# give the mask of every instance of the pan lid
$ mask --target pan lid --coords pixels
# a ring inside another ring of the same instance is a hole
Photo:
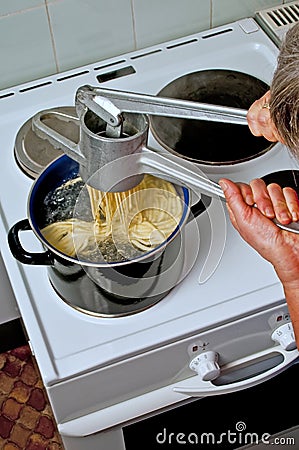
[[[32,118],[31,118],[25,122],[19,130],[15,139],[14,154],[19,167],[30,177],[35,179],[45,167],[62,154],[62,150],[57,149],[47,141],[37,136],[37,135],[32,129]],[[72,122],[59,120],[59,118],[55,116],[55,112],[63,113],[77,117],[76,111],[75,107],[67,106],[62,107],[57,107],[49,110],[49,118],[45,115],[43,119],[48,126],[74,142],[78,144],[79,138],[79,126],[77,126]]]

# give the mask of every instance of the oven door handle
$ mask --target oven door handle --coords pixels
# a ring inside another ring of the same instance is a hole
[[[199,382],[199,375],[187,379],[180,387],[176,383],[159,388],[121,402],[117,402],[114,404],[82,416],[69,420],[58,422],[58,431],[62,436],[77,437],[87,436],[124,423],[148,414],[152,415],[154,411],[158,412],[172,405],[178,405],[190,401],[190,397],[204,397],[210,395],[222,394],[231,392],[253,386],[269,379],[283,371],[295,361],[299,355],[297,349],[290,351],[284,351],[280,345],[264,351],[255,354],[253,360],[266,358],[276,353],[282,356],[283,361],[271,369],[262,374],[243,381],[224,386],[217,387],[208,382]],[[228,371],[228,366],[247,365],[252,358],[252,356],[248,358],[243,358],[225,367]]]
[[[240,359],[221,367],[221,372],[219,377],[214,380],[208,381],[203,381],[199,375],[187,379],[180,385],[174,387],[173,390],[178,393],[187,395],[191,397],[202,397],[226,394],[235,392],[243,389],[252,387],[258,384],[266,381],[283,371],[297,359],[299,355],[297,348],[290,351],[285,349],[279,345],[246,357]],[[227,374],[235,372],[238,370],[248,370],[251,366],[251,375],[245,377],[240,381],[235,382],[231,381],[222,384],[220,380]],[[267,370],[259,370],[264,361],[270,361],[271,359],[280,361]],[[255,367],[258,373],[254,375]]]

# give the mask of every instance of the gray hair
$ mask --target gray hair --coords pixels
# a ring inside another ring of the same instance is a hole
[[[272,120],[284,142],[289,148],[296,158],[299,158],[299,22],[288,31],[281,47],[276,69],[273,78],[270,89],[271,93],[270,108],[271,116]]]

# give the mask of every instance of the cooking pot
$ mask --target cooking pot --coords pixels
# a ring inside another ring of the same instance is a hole
[[[233,165],[253,159],[269,151],[272,146],[265,138],[253,136],[248,127],[229,123],[211,122],[178,118],[150,116],[150,128],[153,135],[160,145],[172,153],[183,158],[204,166],[203,171],[207,173],[207,166],[218,166]],[[186,74],[174,80],[165,86],[157,95],[163,97],[167,97],[238,108],[247,110],[253,102],[262,96],[270,88],[267,84],[253,76],[241,72],[230,70],[215,69],[213,70],[204,70]]]
[[[41,230],[46,224],[45,210],[44,205],[49,194],[68,180],[74,179],[78,176],[79,164],[64,154],[46,168],[35,181],[30,192],[28,200],[28,218],[18,222],[9,230],[8,237],[9,246],[14,257],[23,264],[40,265],[47,266],[49,279],[54,289],[62,299],[72,306],[82,311],[93,315],[109,317],[116,317],[129,314],[145,309],[162,299],[186,274],[186,266],[184,244],[185,225],[194,217],[202,213],[211,200],[203,195],[201,200],[190,209],[190,193],[188,188],[179,186],[175,187],[182,200],[183,210],[179,224],[169,237],[160,245],[150,251],[130,260],[119,261],[110,263],[104,261],[98,262],[80,259],[64,254],[50,244],[44,237]],[[32,230],[44,247],[45,251],[41,253],[32,253],[23,248],[20,239],[20,233],[27,230]],[[66,195],[65,201],[70,202],[70,197]]]

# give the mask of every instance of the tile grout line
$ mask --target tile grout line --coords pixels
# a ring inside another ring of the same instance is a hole
[[[36,6],[28,8],[21,10],[19,10],[0,15],[0,20],[6,18],[13,16],[19,15],[24,13],[32,11],[43,8],[43,5],[39,5],[41,6]]]
[[[51,20],[49,11],[48,6],[48,2],[49,1],[45,0],[45,5],[47,17],[49,28],[51,39],[51,41],[53,52],[55,63],[56,68],[56,72],[59,73],[59,66],[58,61],[56,48],[54,35],[53,30],[51,24]]]
[[[213,19],[212,21],[213,13],[213,0],[210,0],[210,22],[209,20],[210,24],[210,28],[214,27],[213,26]]]
[[[137,40],[136,27],[136,23],[134,9],[134,0],[130,0],[131,8],[132,23],[133,27],[134,45],[135,49],[133,50],[137,50]]]

